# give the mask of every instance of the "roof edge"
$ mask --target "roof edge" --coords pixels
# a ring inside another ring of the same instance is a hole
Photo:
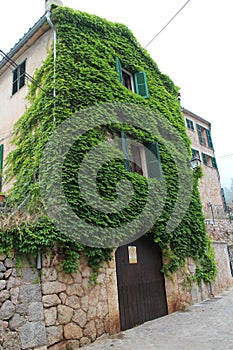
[[[211,129],[211,122],[210,122],[207,120],[199,116],[194,113],[183,107],[181,107],[182,113],[183,111],[187,113],[191,116],[195,118],[204,123],[208,124]]]
[[[46,17],[46,13],[44,13],[44,15],[35,23],[33,27],[31,27],[28,31],[14,46],[7,54],[8,57],[12,58],[26,43],[47,21]],[[0,61],[0,70],[3,68],[8,61],[4,58]]]

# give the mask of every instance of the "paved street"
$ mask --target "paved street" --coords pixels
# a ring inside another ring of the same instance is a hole
[[[199,350],[203,349],[207,350],[212,349],[220,350],[233,349],[233,287],[213,299],[193,305],[185,311],[177,312],[167,316],[149,322],[111,337],[105,337],[88,346],[84,347],[85,350],[104,350],[108,349],[117,350],[150,350],[159,349],[168,350],[172,349],[177,350]]]

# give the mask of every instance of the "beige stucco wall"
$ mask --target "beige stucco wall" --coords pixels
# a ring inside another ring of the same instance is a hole
[[[26,98],[28,91],[28,85],[31,84],[26,78],[26,84],[19,91],[12,95],[12,71],[14,67],[8,65],[7,69],[3,68],[0,72],[0,139],[0,143],[4,143],[4,162],[6,157],[12,148],[10,144],[10,133],[13,129],[14,123],[22,116],[29,104]],[[18,65],[26,59],[26,71],[31,77],[35,73],[35,69],[41,66],[47,55],[53,39],[53,34],[51,30],[46,30],[40,37],[36,36],[34,41],[31,40],[25,45],[24,50],[18,57],[15,56],[12,58]],[[3,186],[3,190],[7,190],[7,186]],[[4,175],[3,177],[3,183],[4,181]]]

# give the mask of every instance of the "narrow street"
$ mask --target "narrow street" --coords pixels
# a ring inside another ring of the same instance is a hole
[[[187,310],[175,313],[146,323],[142,325],[110,337],[106,336],[92,344],[84,347],[85,350],[104,350],[108,349],[125,350],[150,350],[155,349],[172,350],[199,350],[203,349],[207,350],[212,349],[220,350],[233,349],[233,287],[212,299],[207,300],[189,307]]]

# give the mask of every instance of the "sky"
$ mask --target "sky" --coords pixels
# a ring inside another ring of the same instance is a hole
[[[212,123],[212,135],[222,186],[230,187],[233,176],[233,114],[231,109],[233,101],[232,91],[233,79],[233,54],[232,45],[233,23],[232,19],[233,7],[233,0],[190,0],[180,13],[174,19],[157,37],[147,48],[147,50],[162,72],[168,75],[180,89],[182,106]],[[122,23],[128,26],[142,46],[145,47],[148,43],[167,23],[188,0],[146,0],[142,1],[122,0],[115,1],[103,0],[63,0],[63,5],[103,17],[110,21]],[[44,0],[10,0],[1,2],[0,23],[0,49],[7,53],[23,35],[44,13]]]

